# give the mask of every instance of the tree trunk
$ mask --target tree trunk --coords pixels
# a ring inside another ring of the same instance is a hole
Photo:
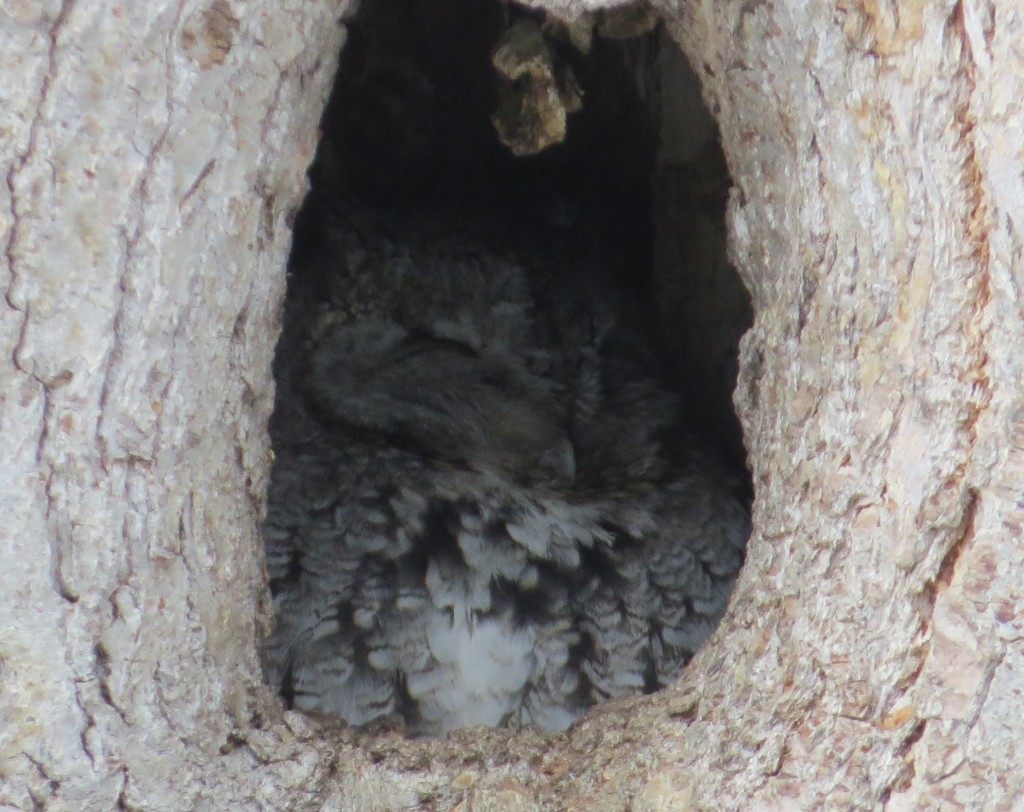
[[[732,257],[754,299],[755,323],[743,342],[737,402],[756,488],[754,537],[730,613],[677,685],[654,696],[609,703],[562,736],[484,730],[423,743],[353,731],[283,710],[260,678],[258,646],[268,614],[259,532],[269,460],[270,361],[279,323],[290,229],[342,35],[342,4],[211,1],[208,5],[6,3],[0,11],[3,275],[0,497],[5,514],[0,582],[0,806],[13,809],[818,809],[1010,809],[1024,792],[1015,753],[1023,732],[1020,591],[1024,417],[1018,349],[1024,342],[1021,302],[1024,122],[1021,104],[1020,5],[1007,0],[931,4],[678,3],[661,10],[703,82],[734,181],[728,214]],[[565,14],[583,2],[552,0],[544,4]]]

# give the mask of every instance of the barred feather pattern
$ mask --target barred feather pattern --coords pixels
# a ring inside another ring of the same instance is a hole
[[[482,227],[460,229],[385,218],[344,206],[327,206],[296,275],[319,280],[316,297],[295,285],[276,362],[278,400],[271,427],[275,452],[264,535],[277,623],[264,651],[267,676],[292,706],[361,723],[400,713],[410,734],[432,735],[476,724],[564,728],[596,702],[626,693],[651,690],[673,680],[717,625],[741,565],[750,521],[736,484],[684,430],[679,394],[664,384],[650,346],[625,324],[615,287],[581,260],[567,271],[536,246],[497,237]]]

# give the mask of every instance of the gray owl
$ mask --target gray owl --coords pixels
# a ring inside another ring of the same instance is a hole
[[[264,539],[278,623],[266,646],[267,676],[294,708],[336,715],[355,725],[399,713],[411,734],[432,735],[475,724],[564,728],[596,702],[625,693],[653,690],[674,678],[719,622],[742,561],[750,521],[736,486],[685,430],[679,394],[665,384],[658,357],[640,331],[629,328],[624,296],[600,251],[553,249],[554,238],[544,233],[532,242],[485,221],[416,218],[329,202],[292,262],[294,279],[276,364],[279,397],[271,427],[275,454]]]

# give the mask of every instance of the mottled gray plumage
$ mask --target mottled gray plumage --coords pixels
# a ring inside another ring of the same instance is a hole
[[[472,724],[538,725],[561,730],[596,701],[626,692],[652,689],[674,678],[719,620],[741,564],[749,520],[732,481],[685,434],[678,395],[660,382],[657,359],[641,336],[624,325],[620,295],[600,257],[507,238],[494,228],[386,217],[343,205],[320,214],[308,247],[295,258],[295,280],[277,361],[278,401],[272,426],[275,456],[264,537],[279,623],[266,649],[268,677],[295,707],[334,714],[356,724],[399,712],[411,732],[433,734]]]

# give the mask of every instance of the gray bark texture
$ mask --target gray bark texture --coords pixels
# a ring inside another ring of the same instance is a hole
[[[350,730],[283,710],[261,680],[257,646],[270,616],[259,535],[269,461],[270,361],[279,323],[290,228],[343,33],[344,4],[307,2],[83,4],[9,0],[0,4],[0,236],[4,297],[0,304],[0,500],[5,518],[0,536],[0,810],[437,810],[1024,809],[1017,743],[1024,738],[1024,546],[1024,402],[1022,398],[1024,154],[1024,7],[1014,0],[677,3],[659,8],[703,82],[735,184],[729,204],[730,252],[754,300],[755,324],[743,340],[737,400],[755,483],[754,535],[729,614],[678,684],[656,695],[607,704],[562,736],[470,730],[428,743]],[[562,16],[586,11],[586,2],[550,0]]]

